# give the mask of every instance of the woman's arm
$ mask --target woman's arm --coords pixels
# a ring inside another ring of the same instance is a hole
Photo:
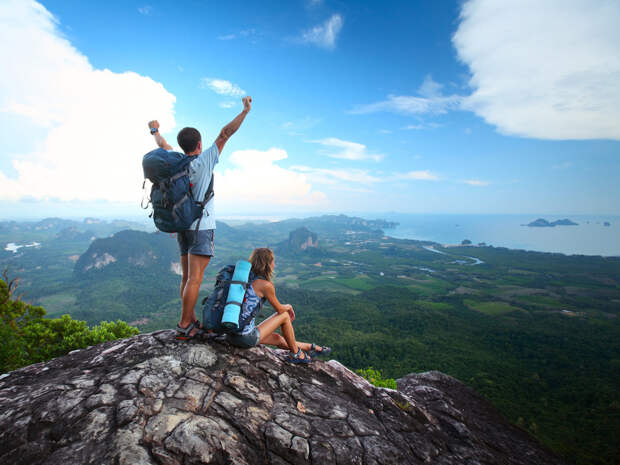
[[[265,281],[261,287],[260,291],[262,291],[263,296],[267,299],[277,313],[289,312],[292,322],[295,318],[295,314],[292,305],[288,304],[281,304],[278,300],[275,293],[275,288],[271,282]]]

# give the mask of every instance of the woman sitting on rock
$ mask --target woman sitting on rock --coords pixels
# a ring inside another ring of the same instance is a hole
[[[273,251],[268,248],[256,248],[251,254],[249,260],[252,266],[251,273],[254,277],[246,292],[247,308],[253,308],[257,305],[262,306],[265,300],[269,301],[276,312],[257,326],[253,317],[240,334],[232,334],[228,336],[229,341],[234,345],[245,348],[253,347],[262,344],[272,345],[291,351],[285,360],[291,363],[310,363],[314,356],[327,354],[332,351],[328,347],[296,341],[292,322],[295,318],[295,313],[291,304],[281,304],[276,297],[275,288],[272,282],[273,271],[275,266],[275,257]],[[274,332],[280,327],[282,335]]]

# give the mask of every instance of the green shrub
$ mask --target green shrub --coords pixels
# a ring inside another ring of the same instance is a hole
[[[370,367],[369,368],[356,370],[356,373],[364,378],[368,381],[375,386],[388,388],[396,390],[397,388],[395,379],[391,378],[384,378],[381,372]]]
[[[10,371],[30,364],[49,360],[74,350],[108,341],[129,337],[139,333],[137,329],[120,320],[113,322],[102,322],[90,329],[85,322],[73,319],[68,315],[63,315],[59,318],[51,319],[45,318],[45,310],[39,306],[33,306],[25,303],[13,295],[17,287],[17,279],[9,281],[5,271],[4,279],[0,281],[0,347],[0,373]]]

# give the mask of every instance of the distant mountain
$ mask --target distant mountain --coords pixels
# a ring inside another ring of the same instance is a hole
[[[92,271],[103,269],[115,263],[115,269],[128,267],[174,271],[175,263],[179,263],[179,255],[176,240],[173,240],[166,234],[156,232],[151,234],[139,231],[127,230],[116,233],[111,238],[95,239],[85,253],[81,255],[75,265],[74,272],[78,275]]]
[[[26,236],[30,239],[46,240],[60,238],[69,234],[74,234],[76,240],[82,239],[76,235],[79,233],[88,233],[88,239],[93,236],[98,237],[107,237],[119,231],[127,229],[138,230],[144,231],[148,229],[144,224],[123,220],[114,220],[108,221],[92,218],[87,218],[82,221],[69,220],[58,218],[46,218],[39,221],[0,221],[0,237],[16,242]],[[85,234],[82,238],[87,238]]]
[[[318,248],[318,235],[305,227],[301,227],[290,232],[288,240],[282,242],[276,246],[276,253],[285,253],[294,254]]]
[[[35,231],[46,232],[44,231],[58,232],[63,229],[78,225],[79,223],[71,220],[67,220],[59,218],[47,218],[40,221],[34,222],[1,221],[0,222],[0,232],[6,232],[4,233],[12,232]]]
[[[381,219],[369,220],[357,217],[351,217],[344,215],[323,215],[323,216],[300,219],[289,219],[281,221],[258,225],[252,224],[242,225],[234,229],[241,231],[259,231],[271,234],[275,234],[284,235],[294,229],[305,227],[310,229],[321,235],[341,235],[353,233],[382,233],[383,229],[390,229],[396,227],[399,223],[387,221]]]
[[[563,226],[567,226],[578,225],[578,224],[569,219],[563,219],[550,222],[542,218],[540,218],[534,221],[533,221],[525,226],[532,227],[548,227]]]
[[[56,235],[56,239],[60,240],[71,241],[77,241],[90,240],[95,238],[96,236],[95,232],[91,230],[84,231],[80,231],[76,226],[72,226],[66,228],[62,230]]]

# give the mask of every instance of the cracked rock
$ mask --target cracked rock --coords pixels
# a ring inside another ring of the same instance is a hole
[[[308,367],[292,366],[283,362],[286,352],[263,347],[242,350],[213,337],[205,341],[179,342],[169,329],[83,349],[53,360],[23,368],[0,377],[0,463],[44,465],[92,464],[143,465],[242,464],[254,465],[449,464],[561,465],[560,461],[525,432],[507,423],[493,407],[459,381],[437,372],[410,375],[398,380],[398,391],[376,388],[336,361],[313,361]]]

